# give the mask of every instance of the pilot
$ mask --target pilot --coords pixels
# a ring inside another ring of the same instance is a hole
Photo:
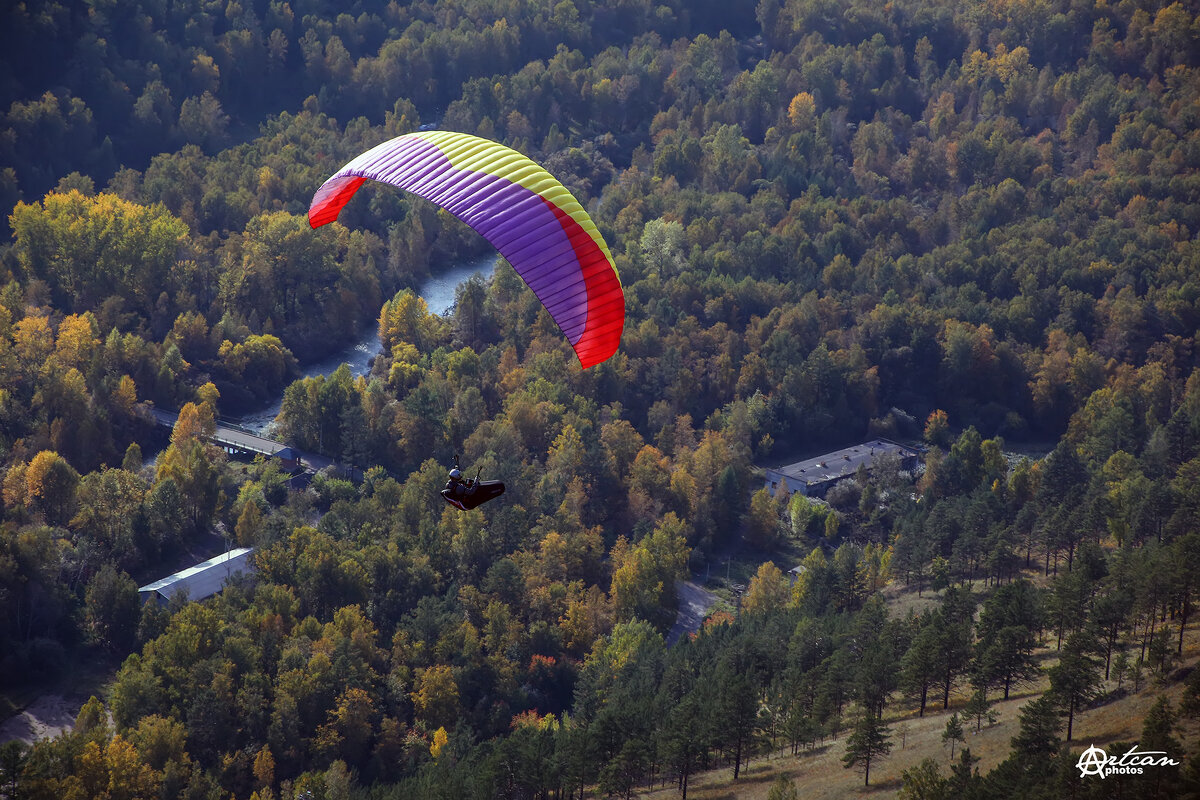
[[[459,498],[464,497],[470,494],[474,488],[471,481],[463,479],[460,469],[456,467],[450,471],[448,480],[446,484],[445,489],[450,491],[452,495]]]

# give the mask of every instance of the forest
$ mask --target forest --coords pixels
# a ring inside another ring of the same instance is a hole
[[[829,742],[871,788],[897,744],[897,722],[937,715],[978,730],[995,703],[1026,693],[1005,759],[979,766],[961,731],[947,724],[952,763],[923,762],[888,785],[905,798],[1200,797],[1200,676],[1196,622],[1200,571],[1200,15],[1195,4],[1160,0],[941,0],[513,1],[29,0],[0,7],[0,690],[4,699],[88,661],[111,662],[114,673],[64,735],[0,748],[0,794],[12,798],[326,799],[686,796],[702,771],[726,770],[736,791],[751,759],[781,751],[796,762]],[[313,231],[304,215],[315,188],[357,152],[426,126],[500,140],[547,167],[587,208],[614,254],[628,311],[618,355],[585,371],[542,306],[509,265],[460,286],[452,312],[434,316],[415,291],[422,278],[490,247],[445,211],[387,186],[363,188],[335,223]],[[888,465],[842,483],[823,502],[762,490],[761,467],[858,443],[873,435],[924,445],[924,466],[914,475]],[[365,468],[361,481],[321,472],[306,491],[291,491],[277,462],[234,460],[208,441],[214,422],[282,396],[275,432],[286,442]],[[1079,726],[1105,704],[1141,691],[1157,699],[1128,745],[1170,753],[1181,763],[1144,777],[1081,778]],[[255,575],[200,603],[141,604],[136,588],[220,538],[255,549]],[[759,554],[741,592],[715,580],[723,602],[697,633],[666,646],[678,605],[675,584],[739,553]],[[453,455],[509,486],[503,498],[467,513],[438,497]],[[299,379],[299,366],[336,352],[370,327],[384,348],[369,372]],[[180,410],[168,441],[147,409]],[[804,783],[779,782],[771,798],[805,796]],[[926,601],[901,612],[896,593]]]

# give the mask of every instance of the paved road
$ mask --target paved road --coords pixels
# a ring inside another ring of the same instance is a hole
[[[212,439],[216,444],[270,456],[288,446],[287,445],[226,423],[218,422]],[[301,463],[312,470],[317,471],[334,463],[332,459],[319,454],[306,452],[293,448],[299,453]],[[159,424],[172,429],[178,417],[178,413],[151,407],[150,412]]]
[[[668,646],[672,645],[684,635],[698,631],[709,611],[719,598],[691,581],[678,581],[676,587],[679,597],[679,607],[676,621],[667,638]]]

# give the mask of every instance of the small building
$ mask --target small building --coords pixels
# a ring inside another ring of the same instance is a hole
[[[806,496],[822,498],[831,487],[841,480],[854,476],[860,466],[870,472],[882,456],[892,454],[899,457],[901,469],[912,470],[918,466],[919,456],[916,450],[882,438],[878,438],[868,442],[779,468],[765,470],[765,486],[772,498],[777,490],[785,485],[788,492],[799,492]]]
[[[300,466],[301,453],[292,447],[288,446],[273,452],[272,457],[278,459],[281,467],[284,472],[289,473],[295,472]]]
[[[288,479],[287,484],[289,490],[300,492],[306,491],[311,484],[315,473],[305,471],[295,473]]]
[[[182,593],[190,600],[198,601],[218,593],[233,576],[253,572],[253,566],[249,558],[254,549],[249,547],[231,550],[201,563],[139,588],[139,594],[144,604],[154,598],[162,605],[167,605],[175,594]]]

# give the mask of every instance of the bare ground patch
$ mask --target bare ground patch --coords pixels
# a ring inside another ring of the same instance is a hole
[[[0,723],[0,743],[15,740],[30,744],[39,739],[54,737],[67,730],[71,730],[81,707],[86,698],[70,697],[53,693],[39,696],[19,713]]]

